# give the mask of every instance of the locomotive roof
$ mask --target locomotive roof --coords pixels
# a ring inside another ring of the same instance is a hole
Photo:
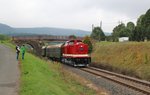
[[[79,40],[76,39],[67,41],[65,42],[82,42],[82,40]]]
[[[63,44],[57,44],[55,45],[48,45],[47,48],[59,47],[63,46],[61,45]]]
[[[83,41],[81,40],[75,39],[73,40],[68,40],[71,41]]]

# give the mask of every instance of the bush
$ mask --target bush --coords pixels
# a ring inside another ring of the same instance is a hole
[[[84,37],[83,43],[88,44],[89,48],[88,52],[91,53],[93,48],[93,46],[91,42],[90,37],[86,36],[87,37]]]
[[[0,34],[0,41],[3,42],[5,40],[9,40],[10,38],[8,36]]]

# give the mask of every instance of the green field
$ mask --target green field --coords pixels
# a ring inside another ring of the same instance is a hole
[[[69,74],[65,74],[68,73],[62,68],[61,64],[52,62],[47,62],[36,57],[28,53],[25,56],[25,60],[22,60],[20,64],[21,66],[21,85],[20,95],[96,95],[95,91],[90,89],[87,87],[83,85],[78,81],[76,81],[76,78]],[[77,80],[79,80],[78,78]]]
[[[92,54],[92,62],[96,62],[92,65],[100,66],[99,67],[113,71],[136,77],[143,79],[148,80],[150,81],[150,42],[125,42],[121,43],[117,42],[99,42],[94,45],[94,50]]]

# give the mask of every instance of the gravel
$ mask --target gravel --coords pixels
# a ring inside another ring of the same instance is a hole
[[[72,66],[63,65],[64,68],[68,70],[74,72],[72,73],[76,73],[76,74],[81,76],[89,80],[94,83],[97,87],[105,89],[110,95],[145,95],[145,94],[138,92],[123,86],[116,83],[108,80],[101,77],[96,76],[83,71],[78,68],[70,67]]]

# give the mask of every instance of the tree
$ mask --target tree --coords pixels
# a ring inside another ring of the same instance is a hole
[[[150,25],[150,8],[146,13],[142,19],[141,23],[144,27],[145,28],[149,27]]]
[[[133,22],[128,22],[127,24],[127,28],[129,32],[129,39],[132,40],[134,39],[132,38],[133,36],[133,31],[135,28],[135,26]]]
[[[89,48],[88,52],[91,53],[93,49],[93,46],[91,40],[89,36],[85,36],[83,42],[83,43],[87,44]]]
[[[145,35],[144,28],[141,26],[136,26],[133,32],[133,40],[136,41],[144,41]]]
[[[121,29],[119,33],[119,37],[130,37],[130,33],[131,34],[129,29],[125,28],[124,28],[122,29]]]
[[[113,29],[113,35],[118,36],[119,38],[120,31],[125,28],[125,24],[123,23],[120,24]]]
[[[150,40],[150,27],[149,25],[146,29],[146,33],[145,37],[149,40]]]
[[[135,27],[134,23],[132,22],[128,22],[127,25],[127,29],[130,29],[128,30],[133,31]]]
[[[101,28],[99,27],[95,27],[92,32],[91,34],[91,38],[96,39],[94,40],[104,41],[105,39],[105,35]]]
[[[137,26],[141,26],[142,24],[142,20],[144,16],[144,14],[140,16],[137,21]]]
[[[118,37],[123,36],[124,36],[124,34],[120,32],[124,29],[125,29],[125,25],[126,24],[122,23],[120,24],[113,29],[112,38],[113,36],[113,41],[118,41]]]
[[[140,30],[141,30],[140,33],[142,33],[142,36],[144,36],[144,38],[147,38],[148,40],[150,40],[150,9],[146,13],[146,14],[142,15],[138,18],[138,20],[137,20],[137,27],[138,27],[138,29],[136,29],[136,32],[137,30],[139,31]],[[141,40],[143,41],[143,37],[142,38]],[[142,28],[142,29],[141,28]],[[135,35],[134,36],[135,36]],[[135,37],[136,38],[136,37]]]
[[[106,40],[109,41],[113,41],[113,39],[112,35],[108,35],[110,36],[106,36]]]
[[[127,23],[127,28],[124,23],[122,23],[117,26],[113,29],[112,38],[113,36],[113,41],[118,41],[118,38],[121,37],[129,37],[131,40],[132,34],[132,30],[133,32],[135,25],[134,27],[134,23],[130,22]]]
[[[74,35],[71,35],[70,34],[69,39],[75,39],[78,38]]]

